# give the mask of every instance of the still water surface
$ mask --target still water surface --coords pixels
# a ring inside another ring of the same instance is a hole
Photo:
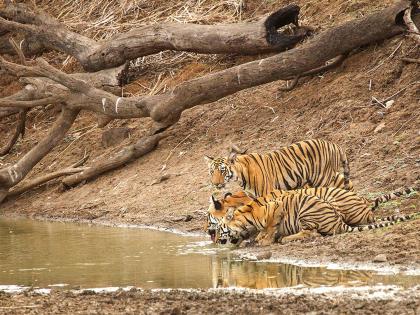
[[[346,270],[329,270],[325,268],[308,268],[285,264],[242,261],[235,258],[228,250],[218,248],[205,238],[178,235],[173,233],[142,229],[103,227],[67,223],[43,222],[22,219],[0,218],[0,285],[19,285],[45,288],[53,286],[62,286],[66,288],[88,288],[118,286],[132,286],[146,288],[204,288],[223,287],[274,288],[302,285],[315,287],[325,285],[353,285],[395,284],[407,287],[420,284],[420,276],[394,275],[379,275],[375,272]]]

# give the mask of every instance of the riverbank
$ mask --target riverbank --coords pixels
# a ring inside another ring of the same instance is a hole
[[[264,247],[255,246],[232,249],[238,256],[244,259],[259,260],[267,260],[285,263],[290,263],[305,266],[326,266],[330,268],[372,270],[390,273],[420,274],[420,218],[412,221],[399,223],[391,227],[370,231],[325,237],[282,245],[278,244]],[[92,218],[87,218],[82,213],[69,215],[59,211],[51,211],[43,212],[39,209],[33,209],[29,214],[18,211],[3,212],[7,217],[22,216],[34,219],[41,220],[101,225],[125,228],[142,228],[162,230],[179,234],[208,237],[204,232],[202,228],[205,222],[205,210],[197,211],[188,216],[178,216],[172,219],[163,219],[155,216],[151,213],[146,212],[142,219],[114,216],[110,213],[103,216],[96,215],[91,211]],[[397,205],[399,213],[407,214],[416,212],[420,199],[418,194],[409,197],[405,197],[379,209],[377,215],[382,216],[389,215],[395,212]]]
[[[90,291],[79,292],[54,290],[47,294],[43,294],[32,291],[15,294],[0,293],[0,311],[4,314],[60,314],[64,313],[73,314],[113,314],[117,313],[132,314],[259,314],[297,314],[301,313],[322,314],[418,314],[420,310],[420,286],[409,289],[400,289],[390,286],[375,288],[360,288],[340,290],[311,290],[307,289],[269,290],[258,292],[250,290],[144,290],[132,289],[125,291],[120,289],[114,292],[107,292],[97,293]]]
[[[319,76],[305,78],[291,91],[279,91],[286,82],[276,82],[245,90],[210,104],[195,107],[183,112],[179,121],[167,131],[168,137],[160,141],[158,148],[142,158],[71,189],[63,189],[59,178],[0,204],[0,215],[25,217],[46,220],[165,229],[180,233],[202,233],[209,197],[212,193],[204,155],[225,156],[229,145],[235,143],[251,152],[264,152],[277,149],[303,139],[322,138],[335,142],[345,149],[350,162],[350,176],[358,193],[369,198],[407,186],[418,187],[420,183],[418,89],[418,65],[402,63],[402,57],[418,58],[420,50],[406,35],[400,35],[383,42],[362,48],[356,53],[349,56],[340,67]],[[420,269],[420,219],[379,230],[328,237],[285,245],[242,248],[236,251],[238,255],[288,261],[296,263],[347,266],[394,272],[409,272]],[[43,175],[63,169],[79,160],[86,154],[90,156],[85,166],[93,165],[96,161],[108,159],[126,146],[133,144],[148,132],[153,122],[146,118],[112,121],[104,128],[97,127],[97,115],[82,113],[64,140],[34,168],[22,184]],[[187,80],[262,57],[258,56],[190,56],[180,64],[162,63],[162,57],[156,59],[139,79],[125,87],[126,92],[141,95],[153,92],[162,78],[169,88]],[[332,2],[323,0],[314,2],[298,0],[305,24],[313,26],[319,31],[375,11],[392,3],[388,1],[377,2],[364,0],[354,4],[343,1]],[[19,140],[11,152],[0,159],[0,168],[14,164],[37,143],[43,138],[57,117],[58,111],[53,105],[45,108],[35,108],[28,113],[25,138]],[[378,211],[377,216],[420,211],[420,196],[416,195],[390,202]],[[244,20],[259,17],[289,3],[288,1],[248,1],[243,13]],[[102,137],[105,131],[114,128],[124,128],[129,131],[129,137],[110,147],[102,145]],[[15,130],[16,117],[8,117],[0,125],[0,148],[5,146]],[[2,76],[0,93],[2,97],[15,93],[21,88],[12,77]],[[66,63],[68,55],[55,54],[43,56],[53,64],[61,66]],[[384,108],[372,100],[383,100],[391,97],[393,102]],[[161,11],[165,5],[171,6],[171,2],[161,1]],[[238,185],[229,185],[229,191],[238,190]],[[154,16],[148,10],[152,8],[144,8],[144,15]],[[208,21],[211,25],[222,20]]]

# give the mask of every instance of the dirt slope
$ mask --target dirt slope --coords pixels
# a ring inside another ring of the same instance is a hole
[[[163,140],[157,150],[129,165],[69,191],[62,192],[54,182],[6,202],[0,208],[3,214],[58,219],[83,220],[148,224],[176,228],[188,231],[197,231],[202,227],[211,189],[203,155],[224,155],[231,142],[248,148],[250,152],[272,150],[302,139],[323,138],[336,142],[346,149],[351,165],[351,176],[357,191],[366,196],[382,193],[404,186],[419,186],[420,141],[420,92],[418,82],[420,78],[419,65],[402,63],[400,57],[419,58],[420,49],[411,39],[401,35],[381,43],[361,48],[346,60],[342,66],[321,76],[305,79],[291,92],[278,92],[279,87],[285,84],[281,81],[250,89],[225,98],[215,103],[199,106],[184,112],[179,123],[171,128],[171,136]],[[353,259],[370,261],[380,249],[386,253],[390,263],[420,264],[419,225],[418,221],[390,228],[383,232],[368,232],[357,235],[333,237],[317,241],[322,248],[321,254],[310,250],[315,244],[299,243],[279,248],[283,255],[332,258],[339,260]],[[102,148],[101,141],[102,130],[95,127],[96,121],[94,115],[83,113],[63,142],[35,168],[30,177],[67,166],[79,159],[86,150],[91,156],[91,161],[103,158],[143,135],[151,124],[149,119],[114,121],[108,127],[125,126],[132,129],[131,137],[119,146],[108,149]],[[158,60],[141,79],[127,87],[126,92],[143,93],[158,83],[157,74],[163,71],[166,85],[170,87],[184,80],[251,60],[256,57],[223,56],[209,57],[198,56],[176,64],[172,70]],[[387,5],[393,1],[359,1],[355,2],[322,0],[318,1],[294,1],[301,6],[302,23],[321,30],[368,13]],[[31,111],[25,140],[19,142],[11,154],[0,159],[0,167],[13,162],[47,131],[57,113],[55,108]],[[286,4],[290,1],[250,2],[243,11],[243,18],[257,17]],[[397,209],[405,213],[418,211],[419,195],[397,202],[385,210],[391,213]],[[0,123],[0,145],[4,144],[11,134],[13,118]],[[12,78],[3,77],[1,96],[11,94],[20,88]],[[383,100],[404,88],[407,88],[395,97],[392,106],[386,109],[371,101],[373,97]],[[58,54],[48,54],[49,60],[60,66],[66,57]],[[157,184],[152,183],[165,174],[170,174],[169,179]],[[389,243],[383,243],[383,233],[389,237]],[[187,214],[193,216],[191,221],[183,222]],[[343,247],[337,251],[337,239]],[[230,189],[235,190],[237,186],[231,184]],[[360,248],[366,245],[361,256]]]

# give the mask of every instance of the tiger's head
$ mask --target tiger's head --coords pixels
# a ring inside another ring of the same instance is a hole
[[[235,209],[240,206],[241,206],[253,201],[252,197],[248,197],[244,191],[241,191],[233,194],[231,193],[226,193],[223,199],[218,200],[212,195],[210,198],[210,204],[208,210],[207,220],[205,226],[205,231],[210,235],[213,242],[215,241],[216,232],[219,224],[225,215],[227,211],[231,208]]]
[[[249,239],[250,237],[255,236],[258,232],[257,228],[250,222],[242,212],[243,211],[238,211],[231,207],[226,213],[224,217],[220,222],[217,228],[215,239],[215,243],[226,244],[233,244],[239,246],[243,240]],[[247,206],[242,208],[247,208]]]
[[[226,183],[230,181],[234,176],[230,159],[226,158],[214,158],[210,156],[205,155],[205,158],[208,163],[209,172],[211,179],[211,183],[215,188],[220,189],[225,187]]]

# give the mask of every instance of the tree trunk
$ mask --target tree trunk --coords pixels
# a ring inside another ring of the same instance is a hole
[[[25,34],[27,48],[25,45],[26,53],[37,52],[48,49],[60,51],[75,57],[87,71],[96,71],[121,65],[127,61],[166,50],[187,51],[191,52],[217,54],[222,53],[257,54],[267,52],[276,52],[283,51],[292,47],[305,38],[309,30],[305,28],[297,29],[294,35],[276,31],[281,27],[291,23],[298,24],[299,7],[295,5],[289,5],[256,22],[216,25],[205,25],[172,23],[149,25],[134,29],[126,33],[117,35],[100,43],[73,32],[42,11],[33,11],[25,4],[8,4],[0,13],[0,30]],[[0,53],[11,53],[11,46],[0,41]],[[42,43],[42,47],[34,47],[33,42]]]

